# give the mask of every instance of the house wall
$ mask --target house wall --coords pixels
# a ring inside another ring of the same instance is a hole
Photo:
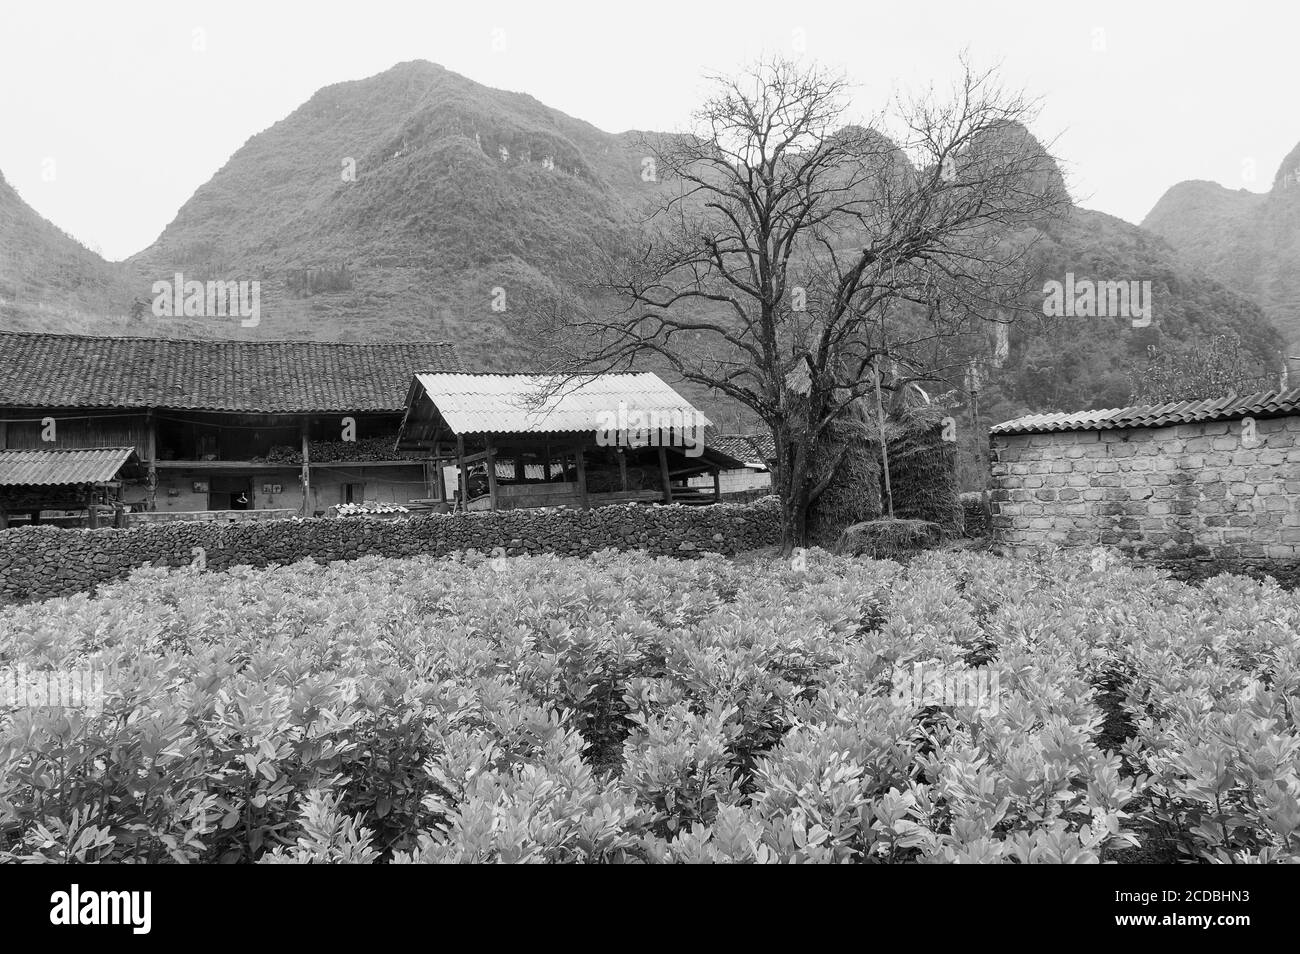
[[[312,512],[326,510],[343,502],[343,486],[348,483],[364,483],[361,500],[382,503],[404,504],[412,500],[433,497],[435,493],[434,484],[426,482],[424,464],[417,462],[409,466],[374,466],[330,464],[314,465],[311,469]],[[302,493],[294,471],[292,503],[285,503],[281,506],[301,505]],[[289,501],[288,486],[283,499]]]
[[[303,492],[300,480],[301,467],[294,463],[278,469],[228,470],[216,468],[189,469],[159,468],[154,512],[185,512],[208,510],[209,493],[193,491],[195,482],[206,483],[211,489],[221,477],[238,476],[252,482],[251,510],[302,510]],[[413,499],[431,496],[425,484],[423,464],[396,466],[341,465],[332,463],[311,466],[311,513],[326,510],[343,502],[343,484],[363,484],[361,500],[403,504]],[[130,485],[123,490],[123,501],[136,507],[143,505],[146,493],[142,485]],[[265,493],[264,485],[280,485],[280,493]]]
[[[1169,427],[1006,436],[992,438],[992,533],[1003,551],[1022,557],[1046,546],[1113,546],[1145,558],[1221,557],[1231,559],[1291,559],[1300,554],[1300,416],[1254,420],[1254,439],[1249,435],[1251,424],[1240,421],[1188,424]]]
[[[143,412],[70,412],[54,409],[0,408],[0,448],[19,449],[120,446],[133,446],[143,463],[149,456],[149,419]],[[299,464],[287,463],[275,469],[171,467],[164,462],[157,470],[154,512],[180,514],[209,509],[209,492],[193,490],[197,482],[213,488],[215,481],[236,476],[250,479],[252,486],[251,509],[302,511],[304,503]],[[360,499],[399,504],[434,495],[426,481],[422,462],[400,466],[324,463],[313,464],[310,512],[321,511],[343,502],[343,484],[364,484]],[[358,441],[394,431],[399,417],[392,415],[356,414]],[[279,441],[297,447],[300,437],[275,423],[280,419],[261,416],[263,443]],[[319,415],[311,421],[313,437],[326,440],[336,438],[343,415]],[[120,499],[134,510],[143,509],[148,495],[144,480],[126,481]],[[228,424],[237,438],[249,431],[247,416],[211,414],[202,417],[209,425]],[[55,441],[48,442],[42,439],[42,417],[55,418]],[[158,451],[180,452],[181,459],[195,451],[192,447],[161,447]],[[266,484],[281,486],[280,494],[262,492]],[[298,428],[299,417],[281,416]],[[247,448],[231,445],[229,452]],[[262,454],[267,448],[255,447]]]
[[[62,416],[67,413],[55,410],[0,408],[0,416],[9,419],[0,429],[0,449],[48,449],[82,447],[134,447],[142,459],[146,456],[147,442],[147,422],[144,415],[127,413],[87,418],[88,411],[78,416]],[[41,422],[44,417],[53,417],[55,422],[54,441],[48,442],[41,439],[45,428]]]
[[[736,493],[769,487],[771,486],[771,472],[746,469],[722,471],[719,476],[720,490],[722,494]],[[709,489],[713,486],[712,476],[708,475],[688,479],[688,486]]]

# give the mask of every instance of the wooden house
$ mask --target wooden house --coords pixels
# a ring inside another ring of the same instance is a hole
[[[131,520],[204,519],[236,520],[324,513],[337,504],[368,501],[399,503],[436,496],[436,478],[423,455],[393,450],[410,381],[414,373],[462,370],[453,346],[443,342],[361,343],[218,341],[0,333],[0,502],[6,501],[11,524],[45,511],[84,509],[92,490],[100,504],[112,499],[132,511]],[[130,451],[111,476],[104,470],[121,455],[91,455],[81,472],[63,456],[30,457],[32,451],[119,449]],[[91,477],[71,483],[19,484],[35,475],[48,482]],[[25,460],[4,451],[29,452]]]
[[[709,503],[720,498],[719,472],[743,467],[742,462],[710,446],[704,439],[708,419],[653,373],[593,375],[576,381],[536,375],[445,373],[416,375],[410,385],[397,448],[431,455],[435,471],[456,474],[450,493],[466,509],[506,509],[550,506],[591,507],[624,502]],[[688,482],[704,474],[709,486],[695,489]]]

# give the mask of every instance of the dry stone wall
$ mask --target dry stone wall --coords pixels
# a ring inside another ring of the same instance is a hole
[[[0,602],[18,602],[49,598],[93,589],[98,583],[122,577],[141,565],[178,566],[201,563],[216,571],[239,565],[287,564],[309,557],[321,562],[352,559],[369,554],[397,557],[425,554],[439,555],[472,549],[509,555],[547,553],[582,556],[607,548],[642,549],[656,555],[692,556],[704,552],[733,553],[779,543],[780,511],[773,497],[749,504],[698,506],[620,506],[586,510],[560,509],[424,515],[398,519],[374,519],[363,517],[299,519],[233,524],[167,523],[120,529],[69,529],[40,526],[0,530]]]

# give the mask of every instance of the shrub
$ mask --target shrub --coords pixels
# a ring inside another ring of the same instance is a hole
[[[541,556],[488,559],[476,554],[231,570],[148,569],[87,595],[0,610],[0,666],[55,672],[92,668],[108,673],[102,707],[83,709],[19,706],[0,698],[0,861],[355,863],[387,862],[1096,863],[1164,852],[1163,860],[1261,863],[1300,860],[1300,733],[1300,599],[1270,583],[1220,576],[1198,589],[1096,553],[1017,562],[975,552],[924,552],[905,565],[811,552],[806,562],[733,562],[713,554],[690,562],[608,550],[586,559]],[[928,670],[959,678],[996,673],[992,699],[930,698],[908,674]]]

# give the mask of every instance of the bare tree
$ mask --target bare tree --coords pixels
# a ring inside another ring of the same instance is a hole
[[[554,304],[542,326],[560,366],[600,371],[625,368],[646,357],[749,408],[771,428],[778,452],[774,482],[783,502],[783,539],[786,550],[806,542],[808,510],[834,478],[836,467],[814,477],[810,472],[811,453],[830,425],[875,389],[878,369],[890,368],[889,387],[934,378],[967,361],[950,343],[975,332],[984,320],[1007,320],[1021,305],[1026,287],[1025,244],[1016,235],[1067,201],[1055,165],[1022,129],[1032,107],[998,88],[992,73],[965,72],[948,102],[926,97],[896,106],[896,137],[846,121],[848,87],[838,76],[779,60],[759,65],[740,78],[718,78],[716,92],[697,113],[695,130],[647,144],[668,189],[633,246],[607,249],[594,263],[593,284],[617,297],[613,311],[574,296]]]

